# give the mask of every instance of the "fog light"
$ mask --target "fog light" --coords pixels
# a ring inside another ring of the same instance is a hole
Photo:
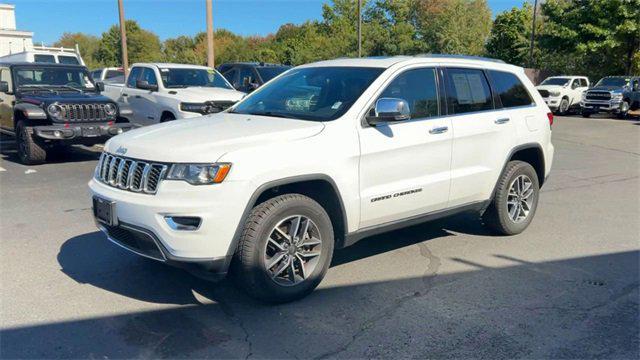
[[[174,216],[173,216],[165,216],[165,220],[171,229],[176,230],[181,230],[192,231],[197,230],[200,226],[202,219],[199,217]]]
[[[61,131],[57,130],[56,129],[53,133],[54,136],[59,138],[63,136],[62,135]]]
[[[118,128],[117,131],[118,134],[121,134],[123,132],[122,128]]]

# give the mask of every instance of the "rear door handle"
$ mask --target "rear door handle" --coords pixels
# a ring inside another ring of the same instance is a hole
[[[510,119],[508,118],[501,118],[496,120],[495,119],[495,124],[504,124],[510,121]]]
[[[439,134],[444,133],[448,131],[448,127],[446,126],[442,126],[444,127],[436,127],[430,130],[429,133],[432,134]]]
[[[123,97],[127,97],[129,95],[127,93],[123,93],[122,95]]]

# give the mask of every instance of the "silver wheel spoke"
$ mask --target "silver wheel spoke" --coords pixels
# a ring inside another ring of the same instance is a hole
[[[313,246],[321,244],[321,240],[317,238],[313,237],[310,237],[301,242],[299,246]]]
[[[289,262],[292,260],[288,259],[286,261],[282,261],[281,263],[272,274],[272,278],[274,278],[280,275],[284,270],[289,268]]]
[[[278,251],[285,251],[284,247],[275,240],[274,239],[270,237],[268,240],[268,242],[278,249]]]
[[[289,240],[290,238],[288,234],[280,229],[279,227],[276,227],[274,230],[285,239]]]
[[[534,191],[533,189],[530,189],[526,191],[523,194],[523,199],[527,199],[532,195]]]
[[[297,216],[291,223],[289,230],[289,236],[290,240],[292,240],[296,238],[300,225],[301,220],[301,216]]]
[[[301,256],[305,258],[309,258],[316,257],[320,255],[320,251],[302,251],[298,253]]]
[[[304,261],[297,253],[295,256],[298,261],[299,267],[300,265],[301,274],[300,274],[303,279],[306,279],[307,277]]]
[[[284,251],[281,252],[277,253],[275,256],[270,259],[269,258],[269,263],[266,265],[268,270],[274,267],[287,253]]]

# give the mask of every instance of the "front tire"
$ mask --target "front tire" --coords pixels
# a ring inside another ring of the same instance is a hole
[[[329,267],[332,258],[334,246],[334,235],[330,218],[322,206],[312,199],[300,194],[285,194],[268,200],[254,207],[245,223],[234,259],[232,271],[242,289],[251,296],[260,300],[277,303],[289,302],[304,297],[314,290],[321,281]]]
[[[562,98],[561,102],[559,105],[558,111],[558,115],[562,115],[563,116],[567,114],[570,105],[569,104],[569,100],[566,98]]]
[[[521,161],[510,161],[500,178],[494,197],[489,207],[483,216],[485,224],[500,234],[507,235],[514,235],[522,232],[529,226],[536,212],[539,195],[539,183],[537,174],[534,168],[528,163]]]
[[[47,153],[44,146],[38,142],[34,138],[28,131],[24,121],[19,121],[16,128],[16,142],[18,150],[18,155],[22,163],[26,165],[33,165],[45,163]]]
[[[630,107],[629,103],[627,101],[623,101],[620,106],[620,112],[616,115],[618,119],[624,119],[626,118],[629,111]]]

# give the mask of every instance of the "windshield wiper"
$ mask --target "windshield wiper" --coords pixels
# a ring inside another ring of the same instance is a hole
[[[265,111],[263,112],[251,112],[247,113],[248,115],[265,116],[284,118],[286,118],[295,119],[296,117],[286,114],[275,112],[269,111]]]
[[[57,87],[60,87],[70,89],[77,91],[81,93],[83,93],[85,92],[81,89],[77,88],[67,85],[57,85]]]

